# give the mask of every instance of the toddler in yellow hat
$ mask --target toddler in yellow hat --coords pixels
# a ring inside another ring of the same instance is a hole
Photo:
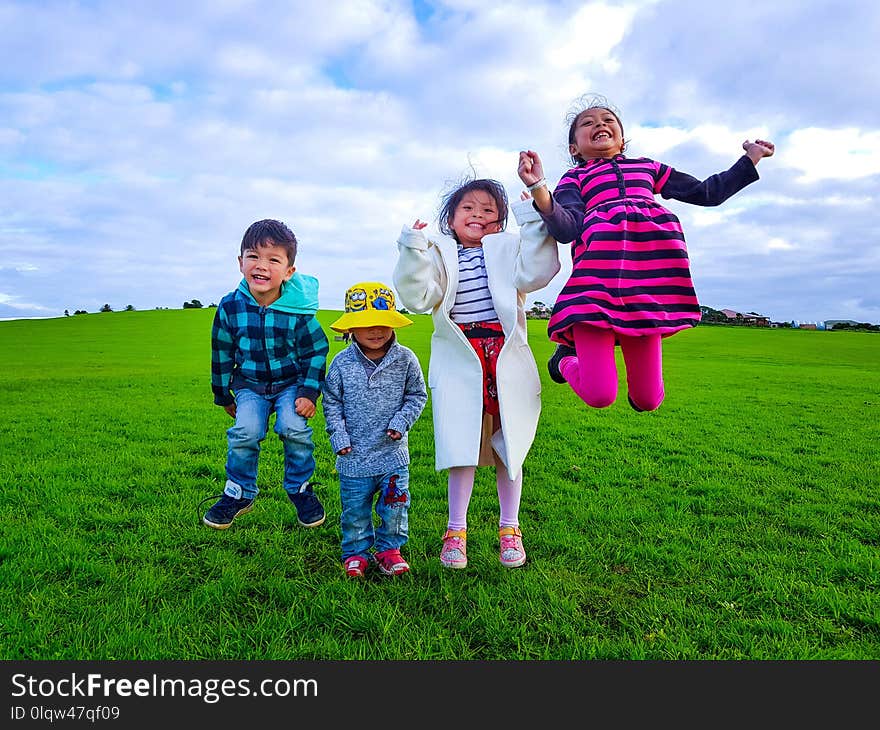
[[[331,325],[332,330],[352,335],[350,345],[336,355],[329,368],[323,387],[323,406],[327,432],[335,454],[340,483],[342,546],[342,561],[346,574],[352,577],[363,577],[373,562],[383,575],[400,575],[411,570],[400,551],[408,538],[408,511],[410,506],[408,433],[420,415],[427,401],[427,393],[420,363],[413,351],[397,342],[395,329],[412,324],[412,320],[396,311],[394,292],[382,282],[360,282],[346,291],[344,314]],[[375,527],[372,517],[374,500],[379,523]]]

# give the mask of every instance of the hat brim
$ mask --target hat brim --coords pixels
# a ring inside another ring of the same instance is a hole
[[[344,333],[353,328],[364,327],[384,326],[394,328],[398,328],[411,325],[413,321],[394,310],[376,310],[370,309],[362,311],[346,313],[330,325],[331,329],[338,332]]]

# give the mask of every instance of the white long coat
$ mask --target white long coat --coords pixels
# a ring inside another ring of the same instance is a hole
[[[528,199],[510,206],[520,226],[520,236],[507,233],[489,234],[482,239],[488,286],[506,339],[497,359],[497,383],[501,429],[492,437],[490,417],[483,419],[482,406],[483,378],[480,360],[460,328],[450,318],[459,280],[457,242],[446,235],[427,239],[423,231],[404,226],[398,241],[399,258],[392,278],[400,300],[407,309],[419,313],[432,311],[434,325],[427,383],[431,390],[435,443],[435,466],[438,471],[449,467],[492,464],[491,448],[498,454],[512,480],[518,476],[535,436],[541,409],[541,385],[534,357],[528,345],[524,307],[526,294],[545,287],[560,269],[558,245]]]

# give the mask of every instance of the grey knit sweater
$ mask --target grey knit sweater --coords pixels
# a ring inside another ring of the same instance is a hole
[[[370,364],[355,340],[335,356],[327,373],[322,392],[326,428],[334,454],[351,445],[352,451],[343,456],[337,456],[336,469],[341,476],[373,476],[383,474],[409,463],[408,432],[420,415],[427,401],[427,393],[421,368],[414,351],[396,342],[396,337],[387,353],[368,377],[364,366]],[[401,432],[401,440],[392,440],[386,433],[388,429]]]

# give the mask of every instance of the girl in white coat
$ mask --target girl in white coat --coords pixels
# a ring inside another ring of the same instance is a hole
[[[442,235],[428,239],[423,229],[428,225],[418,219],[411,228],[405,225],[398,240],[399,257],[393,280],[401,302],[412,312],[432,311],[434,324],[428,375],[432,398],[436,470],[448,469],[449,518],[440,558],[445,567],[463,568],[467,565],[466,546],[467,514],[477,466],[495,465],[499,510],[500,562],[507,567],[519,567],[526,559],[519,523],[523,463],[534,439],[541,407],[540,382],[534,357],[528,345],[524,306],[526,294],[545,287],[560,269],[558,246],[527,197],[512,207],[521,231],[519,237],[505,232],[508,210],[507,196],[501,184],[493,180],[479,179],[467,182],[446,195],[437,222]]]

